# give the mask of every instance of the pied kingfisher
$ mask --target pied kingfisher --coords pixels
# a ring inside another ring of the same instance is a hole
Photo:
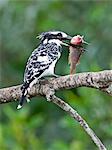
[[[54,71],[56,63],[60,57],[61,55],[62,50],[61,45],[70,46],[63,42],[65,40],[71,40],[72,37],[63,32],[59,31],[48,31],[50,32],[45,32],[41,33],[38,37],[40,39],[40,43],[38,47],[33,51],[27,62],[27,64],[25,70],[24,76],[24,80],[23,84],[21,88],[22,94],[21,98],[17,107],[17,109],[20,109],[23,105],[25,99],[27,99],[27,96],[28,92],[33,85],[36,84],[39,79],[46,76],[56,76],[54,73]]]

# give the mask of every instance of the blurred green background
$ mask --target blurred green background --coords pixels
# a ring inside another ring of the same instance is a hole
[[[88,51],[82,56],[80,64],[77,68],[77,72],[98,71],[112,68],[112,1],[86,1],[42,0],[32,1],[0,0],[0,87],[6,87],[22,83],[23,79],[23,74],[26,62],[33,49],[37,46],[39,42],[36,38],[38,34],[44,31],[55,30],[61,30],[71,35],[81,34],[85,36],[85,40],[91,44],[87,48]],[[96,147],[90,138],[76,122],[63,111],[55,105],[46,101],[43,97],[36,97],[30,104],[26,104],[22,110],[18,111],[16,109],[17,103],[12,103],[0,105],[0,150],[96,150]],[[83,88],[77,88],[79,89],[65,90],[57,92],[57,95],[62,98],[76,109],[86,120],[95,132],[101,139],[108,149],[108,150],[112,150],[112,101],[111,97],[95,89]],[[67,48],[63,48],[63,55],[58,63],[56,67],[56,73],[62,75],[69,74],[68,56],[68,52]]]

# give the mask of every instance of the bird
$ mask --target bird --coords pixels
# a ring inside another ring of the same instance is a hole
[[[46,76],[53,76],[57,77],[58,76],[54,73],[55,67],[55,66],[61,55],[62,51],[62,45],[69,46],[65,41],[67,40],[71,40],[72,38],[72,37],[64,32],[60,31],[49,31],[47,32],[43,32],[38,36],[37,37],[40,41],[40,43],[38,47],[34,50],[28,59],[25,69],[24,74],[24,80],[21,89],[22,95],[19,101],[17,108],[18,109],[22,108],[23,105],[25,100],[29,101],[27,98],[28,93],[33,85],[37,83],[39,80],[40,79]]]

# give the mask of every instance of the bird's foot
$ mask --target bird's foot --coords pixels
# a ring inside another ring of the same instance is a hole
[[[53,74],[52,76],[56,78],[60,77],[60,75]]]
[[[43,77],[40,79],[39,80],[39,84],[48,84],[49,83],[48,79],[47,79]]]

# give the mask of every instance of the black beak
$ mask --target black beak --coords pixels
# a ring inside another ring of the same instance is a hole
[[[90,44],[85,41],[83,41],[83,43],[88,45]]]
[[[66,38],[66,40],[71,40],[72,38],[72,37],[68,35]]]
[[[63,41],[64,40],[71,40],[73,38],[70,36],[68,34],[66,38],[62,38],[61,40]],[[69,43],[62,42],[63,45],[68,47],[69,45]]]
[[[67,35],[67,37],[63,38],[60,39],[62,40],[71,40],[73,38],[71,36]]]

